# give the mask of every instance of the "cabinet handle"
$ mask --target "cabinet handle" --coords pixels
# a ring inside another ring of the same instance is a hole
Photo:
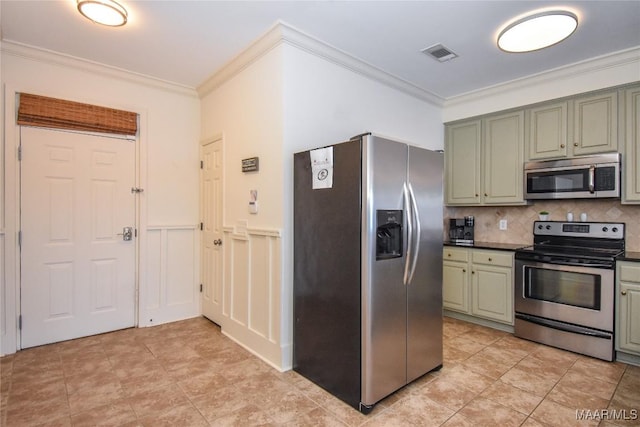
[[[449,253],[448,252],[447,257],[451,257],[451,253]]]
[[[565,144],[561,144],[560,147],[561,148],[565,148]]]
[[[475,271],[472,271],[471,274],[475,274]]]
[[[486,193],[483,194],[485,195],[483,196],[488,197],[488,194]]]
[[[490,258],[489,256],[488,261],[491,262],[492,260],[491,256]]]
[[[463,269],[462,272],[465,273],[466,273],[466,269]]]
[[[573,145],[576,147],[580,146],[579,145],[576,141]]]
[[[478,197],[478,194],[476,192],[475,197]]]
[[[623,296],[627,294],[627,291],[626,290],[622,290],[621,293]]]

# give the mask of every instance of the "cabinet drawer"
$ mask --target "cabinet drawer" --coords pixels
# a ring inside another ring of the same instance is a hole
[[[619,276],[620,281],[627,282],[635,282],[640,283],[640,263],[621,263],[619,267],[620,277]]]
[[[494,252],[474,250],[472,253],[472,264],[483,264],[501,266],[508,267],[512,267],[513,261],[513,254],[506,252]]]
[[[467,262],[469,258],[468,255],[468,250],[459,248],[445,247],[443,250],[443,261],[458,261]]]

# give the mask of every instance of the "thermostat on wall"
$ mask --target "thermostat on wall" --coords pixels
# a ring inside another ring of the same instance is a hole
[[[257,214],[258,212],[257,191],[258,190],[250,190],[249,212],[249,213],[253,214]]]

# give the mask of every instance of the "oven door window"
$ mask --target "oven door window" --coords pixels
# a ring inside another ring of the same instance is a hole
[[[600,310],[601,304],[601,276],[596,274],[591,274],[568,271],[563,271],[526,266],[524,278],[524,293],[526,298],[573,306],[596,310]]]
[[[527,193],[551,193],[578,192],[589,191],[589,169],[581,168],[575,169],[539,172],[529,172],[527,175]]]

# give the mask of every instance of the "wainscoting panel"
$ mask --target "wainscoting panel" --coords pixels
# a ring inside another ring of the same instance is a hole
[[[146,247],[146,264],[140,267],[146,269],[144,276],[144,283],[141,283],[140,326],[149,326],[194,317],[200,315],[200,303],[198,287],[198,228],[194,224],[185,226],[154,226],[148,227],[145,235]]]
[[[0,313],[0,342],[4,341],[6,337],[6,328],[7,322],[6,316],[7,310],[4,309],[6,302],[6,289],[4,269],[5,255],[4,249],[5,245],[5,235],[4,230],[0,230],[0,307],[3,307]],[[0,347],[0,354],[2,354],[2,350]]]
[[[242,237],[235,236],[230,239],[223,240],[231,243],[231,268],[229,269],[231,276],[226,283],[230,285],[228,289],[230,313],[230,318],[239,325],[246,327],[247,323],[249,306],[248,301],[250,273],[250,262],[251,256],[249,239]]]
[[[282,284],[281,265],[281,233],[277,230],[266,230],[241,227],[233,228],[225,226],[225,271],[223,316],[227,319],[221,326],[225,334],[278,369],[283,369],[283,353],[280,342],[281,288]]]

